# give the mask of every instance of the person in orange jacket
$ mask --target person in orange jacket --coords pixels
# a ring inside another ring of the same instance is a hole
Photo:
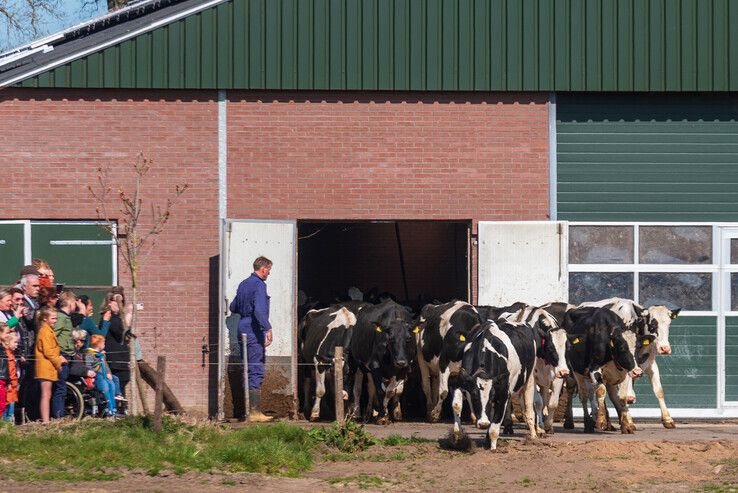
[[[62,364],[68,362],[60,353],[60,347],[53,329],[57,319],[57,313],[55,309],[50,307],[44,307],[38,310],[37,319],[38,332],[35,349],[35,377],[40,383],[41,390],[40,403],[40,411],[42,422],[50,422],[50,405],[53,383],[58,380],[58,373],[61,369]]]
[[[16,363],[15,352],[18,346],[19,340],[19,333],[11,331],[3,345],[7,359],[8,371],[8,376],[6,388],[6,406],[2,416],[3,420],[13,423],[15,423],[15,404],[18,400],[19,375]]]

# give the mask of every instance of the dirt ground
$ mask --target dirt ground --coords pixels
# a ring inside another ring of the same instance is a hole
[[[640,423],[635,436],[612,433],[583,434],[579,423],[579,429],[572,431],[556,426],[554,435],[532,442],[525,440],[522,428],[516,426],[516,437],[499,442],[500,449],[494,453],[481,448],[483,432],[466,427],[472,439],[478,444],[467,453],[442,449],[435,440],[444,437],[449,429],[449,424],[402,423],[384,427],[369,425],[366,429],[378,438],[399,435],[433,440],[389,447],[378,445],[358,454],[330,454],[319,459],[312,469],[299,478],[278,478],[255,474],[199,474],[147,476],[143,472],[129,473],[121,480],[76,484],[57,482],[21,483],[5,480],[1,483],[0,491],[63,491],[76,492],[151,491],[171,492],[250,491],[268,492],[391,491],[451,491],[470,492],[495,490],[510,491],[585,492],[688,492],[695,491],[738,492],[738,423],[698,423],[678,421],[676,430],[664,430],[659,423]]]

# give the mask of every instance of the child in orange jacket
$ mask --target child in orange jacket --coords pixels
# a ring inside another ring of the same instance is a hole
[[[8,336],[6,341],[3,345],[5,349],[5,353],[7,358],[8,372],[8,376],[6,388],[6,406],[2,416],[3,420],[13,423],[15,423],[15,404],[18,400],[18,390],[19,386],[18,371],[18,367],[16,364],[15,352],[18,346],[19,340],[19,333],[11,331]]]
[[[57,319],[57,313],[55,309],[50,307],[43,307],[37,311],[37,322],[38,330],[35,348],[35,377],[40,383],[41,391],[39,407],[42,422],[50,422],[50,406],[53,383],[58,380],[58,374],[63,363],[68,362],[60,353],[60,347],[53,329]]]

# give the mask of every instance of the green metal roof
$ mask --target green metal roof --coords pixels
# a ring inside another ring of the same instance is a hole
[[[738,25],[738,0],[231,0],[22,81],[24,87],[371,90],[580,91],[738,91],[738,29],[728,27]]]

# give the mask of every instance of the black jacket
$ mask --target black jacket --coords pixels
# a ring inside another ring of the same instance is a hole
[[[110,327],[105,340],[105,350],[107,354],[107,359],[112,373],[118,376],[120,380],[130,380],[130,370],[129,366],[130,352],[122,321],[119,315],[114,314],[111,318],[110,323]]]
[[[10,380],[9,376],[8,361],[6,353],[4,348],[0,346],[0,380],[3,380],[7,382]]]

